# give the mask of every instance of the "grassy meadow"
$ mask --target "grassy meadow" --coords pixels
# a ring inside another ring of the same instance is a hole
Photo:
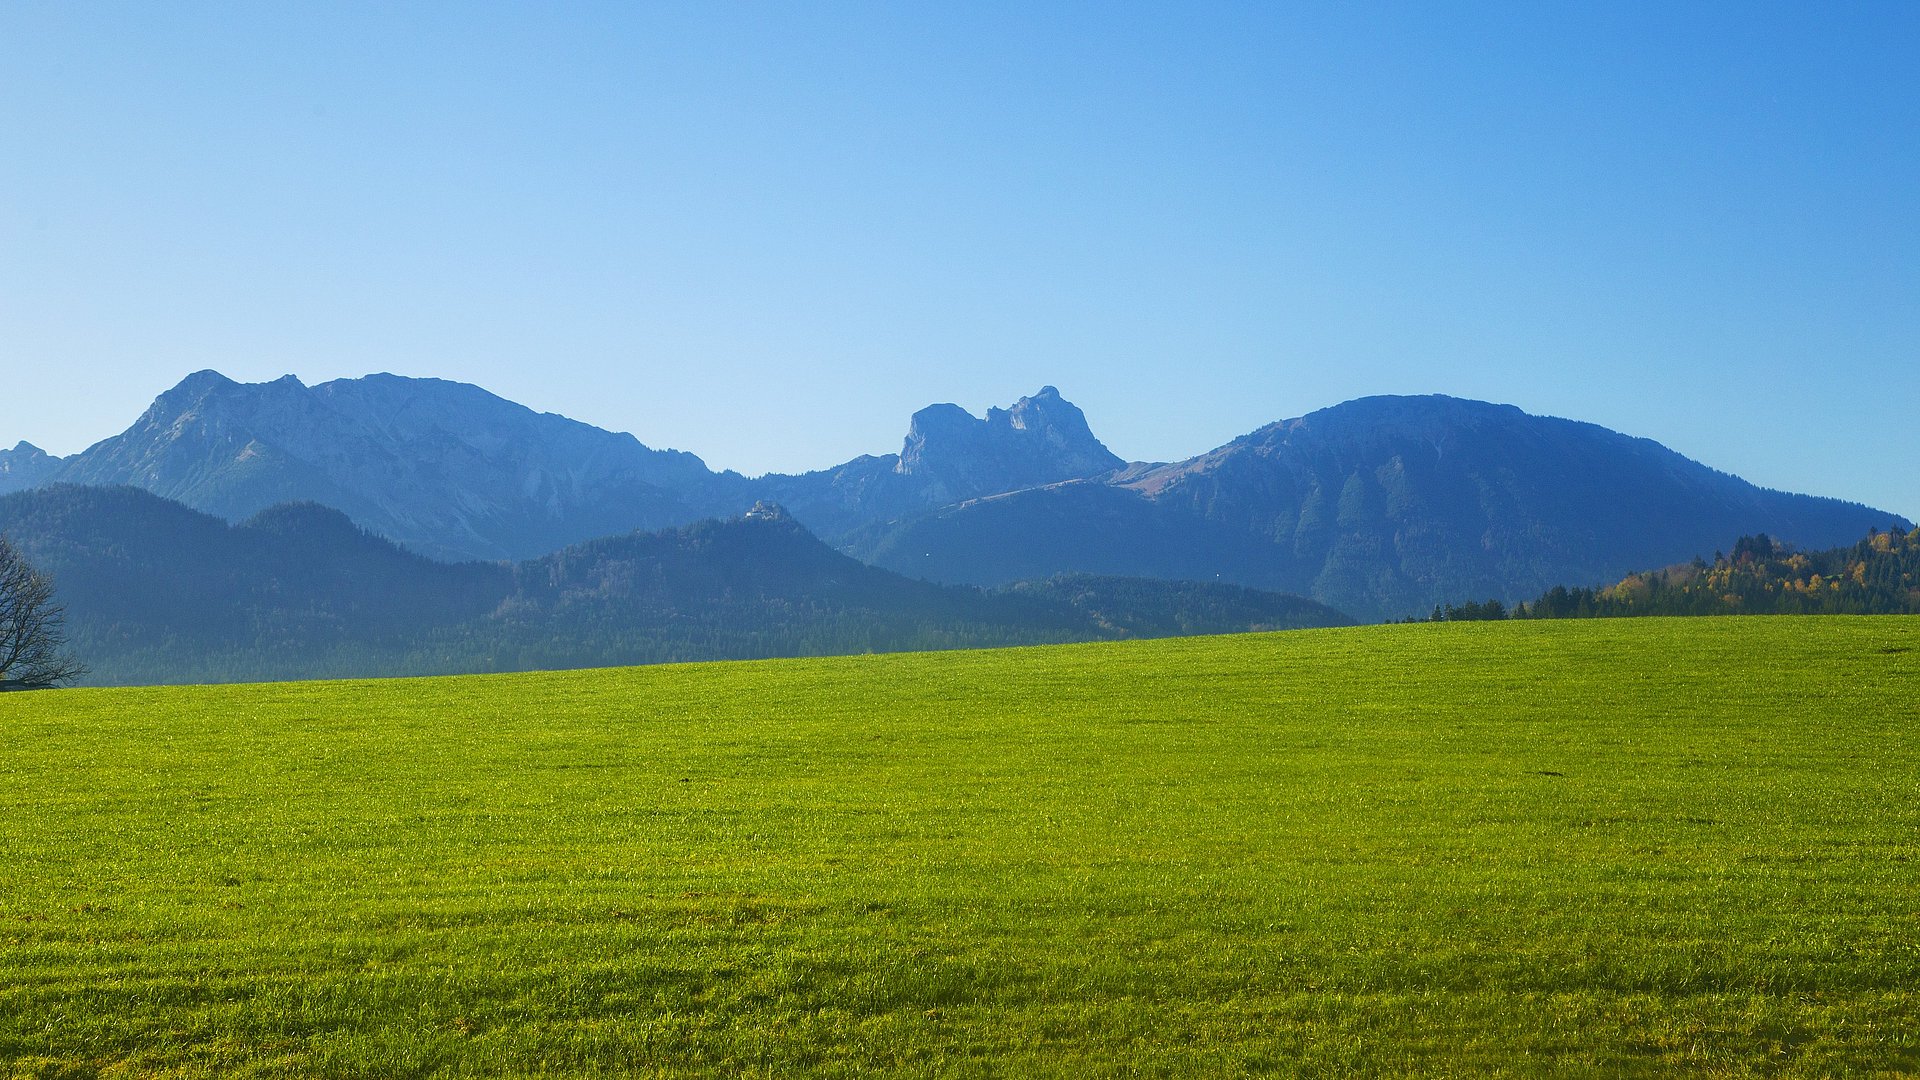
[[[1835,617],[1428,624],[1043,648],[433,679],[0,695],[0,1077],[170,1076],[683,1075],[1911,1075],[1920,1061],[1920,617]]]

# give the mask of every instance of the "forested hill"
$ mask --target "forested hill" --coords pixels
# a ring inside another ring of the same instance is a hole
[[[1796,550],[1763,534],[1739,539],[1730,554],[1718,553],[1711,563],[1702,559],[1660,570],[1631,574],[1616,584],[1596,589],[1555,587],[1530,604],[1518,605],[1510,611],[1496,602],[1478,602],[1436,609],[1435,620],[1469,620],[1510,617],[1563,618],[1671,615],[1778,614],[1920,614],[1920,527],[1910,531],[1875,531],[1853,546],[1810,552]]]
[[[830,549],[777,507],[758,508],[742,518],[603,538],[524,563],[435,563],[354,526],[342,513],[311,504],[272,507],[237,526],[138,489],[58,486],[0,496],[0,530],[55,581],[77,659],[92,668],[92,683],[195,682],[476,672],[1039,643],[1348,624],[1346,616],[1309,600],[1215,584],[1067,579],[1007,591],[936,585],[865,565]]]

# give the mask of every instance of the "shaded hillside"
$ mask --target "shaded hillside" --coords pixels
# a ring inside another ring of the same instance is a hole
[[[1026,583],[989,591],[916,581],[859,562],[828,547],[780,508],[763,504],[736,521],[703,521],[683,528],[596,540],[516,567],[514,592],[493,617],[433,638],[479,644],[495,669],[919,650],[1334,626],[1351,623],[1346,616],[1313,601],[1227,586],[1147,580],[1081,579]]]
[[[1052,583],[1003,593],[929,584],[865,565],[824,545],[777,507],[762,507],[739,519],[605,538],[517,565],[435,563],[357,528],[339,512],[304,503],[270,508],[238,526],[133,488],[101,489],[61,485],[0,497],[0,528],[55,582],[75,650],[100,684],[441,673],[1017,644],[1346,623],[1342,614],[1309,602],[1221,587],[1152,582],[1112,583],[1067,594]]]
[[[425,625],[459,622],[492,610],[510,583],[510,573],[501,565],[436,563],[357,528],[339,512],[310,504],[279,505],[237,526],[136,489],[57,486],[0,497],[0,528],[36,566],[53,577],[75,647],[103,681],[113,681],[116,669],[137,668],[146,678],[169,679],[176,664],[182,677],[210,674],[207,658],[241,652],[298,672],[313,652],[352,646],[395,648]]]
[[[477,646],[491,669],[588,666],[689,660],[902,651],[992,645],[1061,642],[1103,636],[1068,607],[915,581],[859,562],[824,545],[779,508],[760,507],[738,520],[698,522],[681,528],[594,540],[515,567],[513,592],[493,617],[433,636]]]
[[[1198,458],[1118,475],[1104,492],[1066,484],[953,507],[867,530],[852,549],[887,567],[940,580],[989,584],[1012,577],[1071,571],[1201,577],[1305,593],[1362,618],[1399,617],[1466,595],[1519,600],[1558,583],[1609,580],[1638,567],[1682,560],[1742,533],[1765,531],[1811,548],[1843,542],[1873,526],[1910,525],[1896,516],[1851,503],[1764,490],[1660,446],[1589,424],[1525,414],[1517,408],[1436,396],[1365,398],[1261,429]]]

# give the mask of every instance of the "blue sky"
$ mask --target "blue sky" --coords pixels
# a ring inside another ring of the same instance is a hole
[[[124,427],[162,390],[199,367],[254,381],[291,372],[310,382],[380,370],[458,379],[747,472],[803,469],[897,448],[908,413],[937,400],[981,410],[1056,383],[1118,454],[1139,460],[1188,457],[1270,421],[1367,394],[1444,392],[1607,424],[1770,486],[1852,498],[1920,517],[1913,449],[1920,363],[1920,5],[1890,4],[477,4],[12,3],[0,10],[0,436],[68,453]]]

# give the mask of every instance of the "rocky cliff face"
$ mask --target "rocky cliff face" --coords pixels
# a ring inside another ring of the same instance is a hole
[[[1068,480],[1088,478],[1113,471],[1126,464],[1093,436],[1082,411],[1062,398],[1054,386],[1044,386],[1037,395],[1022,398],[1009,409],[990,408],[985,419],[978,419],[953,404],[934,405],[915,414],[895,469],[899,474],[918,478],[929,502],[935,505]]]
[[[767,497],[777,499],[817,533],[832,538],[867,525],[953,503],[1050,484],[1105,476],[1126,464],[1093,435],[1081,410],[1061,397],[1057,389],[1046,385],[1037,394],[1021,398],[1008,409],[990,408],[983,420],[952,404],[933,405],[914,413],[900,454],[860,458],[833,469],[796,476],[761,477]]]

